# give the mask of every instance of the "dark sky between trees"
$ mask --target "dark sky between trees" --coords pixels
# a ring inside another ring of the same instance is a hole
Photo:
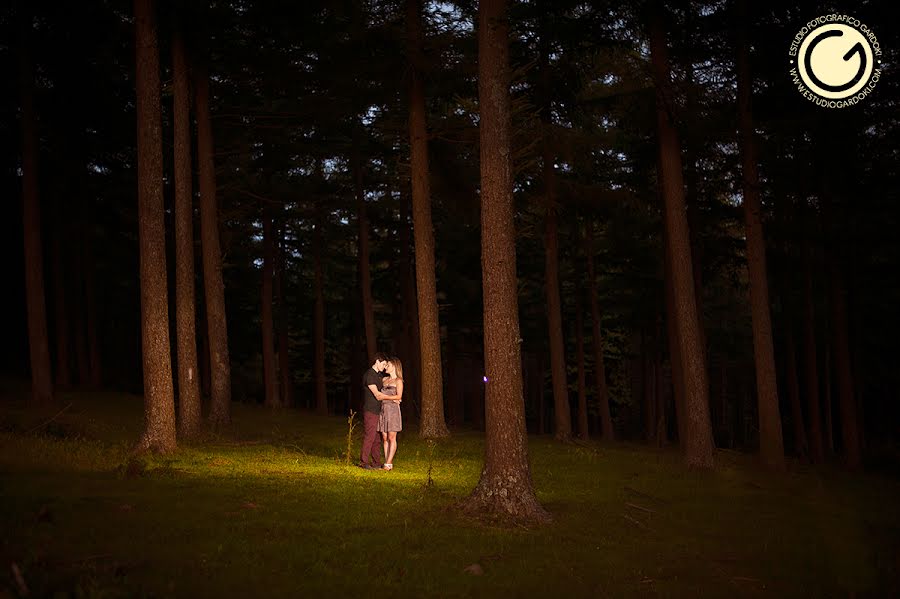
[[[667,265],[658,100],[661,83],[651,59],[651,29],[660,26],[668,56],[667,109],[678,144],[699,324],[697,362],[704,364],[712,438],[716,446],[757,449],[760,438],[745,226],[737,62],[741,29],[747,41],[752,115],[780,423],[786,453],[844,452],[840,403],[850,383],[861,446],[873,452],[897,437],[898,273],[898,36],[885,2],[864,2],[841,8],[811,3],[750,2],[742,20],[736,2],[645,3],[513,2],[509,11],[510,141],[523,390],[528,431],[559,433],[561,425],[599,435],[609,421],[618,437],[672,440],[686,435],[676,417],[677,389],[687,389],[672,342],[678,307],[666,298]],[[190,66],[207,65],[232,400],[257,403],[266,401],[262,282],[271,265],[272,349],[280,362],[273,372],[294,407],[316,407],[315,329],[318,261],[325,350],[322,363],[329,412],[342,414],[356,404],[372,326],[377,347],[400,356],[412,381],[420,372],[413,241],[409,81],[418,73],[424,98],[444,416],[448,425],[484,424],[477,2],[425,3],[421,52],[410,51],[404,2],[216,2],[176,12],[177,3],[157,3],[169,316],[175,353],[175,234],[173,33],[181,22]],[[130,4],[94,1],[79,3],[21,3],[0,9],[0,62],[9,82],[0,102],[1,181],[9,212],[0,225],[8,307],[2,312],[2,373],[26,381],[30,371],[24,284],[20,51],[29,48],[33,71],[44,284],[53,382],[60,387],[142,391],[134,22]],[[876,30],[883,52],[882,77],[872,95],[855,107],[828,110],[798,95],[788,75],[789,41],[807,20],[834,10],[849,11]],[[194,216],[198,355],[202,393],[208,394],[209,351],[200,246],[200,218]],[[360,199],[364,200],[373,322],[366,322],[359,272]],[[549,229],[556,230],[557,301],[547,294]],[[197,138],[192,137],[193,192],[200,190]],[[586,249],[592,257],[597,313],[593,315]],[[602,337],[602,377],[593,341]],[[598,398],[609,397],[609,419]]]

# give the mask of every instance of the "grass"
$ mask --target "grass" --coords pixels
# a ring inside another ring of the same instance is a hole
[[[235,404],[233,431],[182,447],[173,456],[130,458],[129,450],[141,429],[141,398],[117,393],[61,396],[59,408],[40,415],[23,409],[22,403],[6,402],[0,408],[0,597],[21,592],[11,569],[15,563],[31,596],[123,597],[214,597],[349,596],[372,592],[415,597],[565,596],[570,597],[779,597],[882,596],[900,593],[896,575],[900,559],[900,482],[873,474],[851,475],[830,467],[815,469],[793,466],[789,474],[774,476],[758,470],[749,455],[720,451],[715,472],[693,472],[683,467],[677,452],[630,444],[558,444],[548,438],[531,437],[529,448],[537,497],[554,516],[553,524],[532,528],[499,527],[468,520],[448,508],[472,490],[481,470],[483,435],[463,430],[431,447],[409,431],[401,433],[394,472],[371,472],[345,465],[347,417],[325,418],[295,411],[275,412]],[[65,405],[72,406],[36,431]]]

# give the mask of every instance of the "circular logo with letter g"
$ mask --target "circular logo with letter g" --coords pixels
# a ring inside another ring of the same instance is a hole
[[[857,29],[844,23],[832,23],[814,29],[802,40],[797,55],[797,69],[802,80],[811,91],[823,98],[839,100],[851,97],[868,84],[875,67],[875,59],[870,41]]]

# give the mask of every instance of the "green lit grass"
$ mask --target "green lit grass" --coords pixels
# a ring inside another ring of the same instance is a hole
[[[607,597],[814,597],[897,594],[900,483],[873,475],[852,476],[835,469],[794,469],[789,475],[771,476],[756,469],[748,456],[720,451],[715,473],[686,471],[674,450],[659,451],[638,445],[560,445],[547,438],[530,439],[533,476],[539,499],[554,516],[554,524],[535,528],[504,528],[463,519],[447,508],[471,492],[480,472],[484,437],[473,431],[459,431],[434,447],[433,486],[426,486],[430,447],[410,432],[402,433],[394,472],[367,472],[343,463],[347,430],[346,417],[323,418],[293,411],[271,413],[261,408],[234,405],[234,430],[181,448],[174,456],[130,458],[128,449],[141,430],[141,398],[117,394],[72,395],[59,399],[71,407],[38,431],[24,433],[57,413],[34,414],[11,402],[0,407],[0,528],[3,532],[1,588],[16,596],[10,565],[16,562],[34,596],[183,596],[350,596],[374,591],[392,596],[489,597],[500,596]],[[483,575],[464,572],[477,563]]]

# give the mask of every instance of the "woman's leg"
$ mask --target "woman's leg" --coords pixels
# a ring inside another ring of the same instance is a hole
[[[386,451],[386,463],[393,464],[393,459],[397,449],[397,445],[396,432],[387,432],[388,440],[388,448]]]
[[[389,443],[389,433],[385,432],[381,432],[383,443],[383,452],[384,459],[386,463],[390,463],[390,459],[388,459]]]

